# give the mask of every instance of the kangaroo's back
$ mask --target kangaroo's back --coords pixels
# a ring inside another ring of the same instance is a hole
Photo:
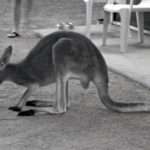
[[[107,72],[105,62],[98,50],[90,40],[84,36],[78,33],[67,31],[69,32],[63,31],[58,31],[60,32],[55,32],[47,36],[40,40],[40,42],[35,46],[24,60],[19,64],[23,69],[24,67],[24,72],[33,78],[36,78],[33,80],[37,80],[37,82],[41,82],[41,84],[46,84],[46,82],[54,82],[55,78],[54,67],[52,58],[54,45],[59,42],[58,41],[65,38],[69,39],[73,42],[73,46],[76,47],[76,48],[73,53],[70,51],[71,56],[70,57],[72,63],[73,59],[77,65],[78,62],[78,69],[80,66],[82,70],[83,69],[82,67],[86,68],[89,73],[89,70],[92,74],[93,73],[92,68],[95,69],[94,66],[96,66],[100,68],[105,71],[105,76],[107,76]],[[65,50],[65,46],[63,46],[59,52],[59,54],[62,53],[62,57],[66,57],[63,53]],[[67,51],[69,51],[68,48]],[[70,64],[69,61],[68,64]]]

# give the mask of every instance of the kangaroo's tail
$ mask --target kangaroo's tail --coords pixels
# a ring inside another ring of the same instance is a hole
[[[103,84],[99,84],[95,83],[96,85],[98,94],[102,102],[109,110],[117,112],[150,112],[150,104],[148,103],[135,103],[137,102],[133,103],[122,103],[113,101],[110,97],[108,93],[108,89],[106,83],[105,85]]]
[[[117,112],[150,112],[150,104],[146,103],[122,103],[113,101],[110,97],[111,96],[101,96],[101,100],[104,105],[110,110]]]

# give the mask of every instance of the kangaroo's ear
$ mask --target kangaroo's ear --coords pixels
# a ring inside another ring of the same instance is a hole
[[[12,54],[12,46],[8,46],[5,50],[3,54],[0,59],[0,70],[6,66],[9,62],[10,58]]]

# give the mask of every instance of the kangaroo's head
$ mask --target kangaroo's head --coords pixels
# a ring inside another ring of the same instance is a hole
[[[12,54],[12,46],[8,46],[5,50],[1,57],[0,58],[0,83],[2,83],[5,79],[7,75],[6,68],[9,62],[10,58]]]

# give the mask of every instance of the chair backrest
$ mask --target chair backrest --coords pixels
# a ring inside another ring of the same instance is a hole
[[[107,3],[110,4],[116,3],[119,4],[126,4],[127,2],[127,0],[108,0]],[[132,8],[135,0],[130,0],[130,4],[129,2],[130,6],[130,11]],[[150,1],[150,0],[142,0],[145,1]]]
[[[104,3],[102,2],[106,3],[108,1],[106,0],[84,0],[86,3],[90,1],[93,3],[99,3],[97,2]]]
[[[150,0],[141,0],[140,4],[150,4]]]
[[[141,0],[141,2],[150,2],[149,0]]]
[[[126,0],[107,0],[107,3],[111,4],[115,3],[119,3],[124,4],[126,3]]]
[[[102,2],[106,3],[108,1],[106,0],[93,0],[93,2],[97,2],[104,3]]]

